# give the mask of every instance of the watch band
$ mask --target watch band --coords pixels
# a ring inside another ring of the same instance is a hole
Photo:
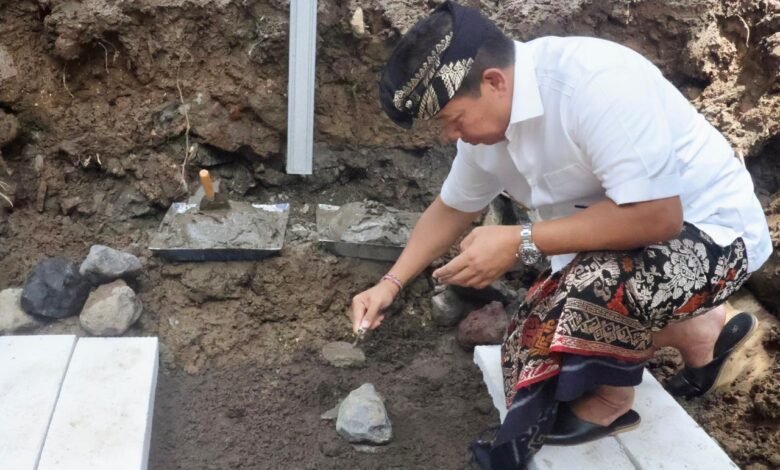
[[[533,241],[532,234],[532,224],[528,223],[520,225],[520,233],[521,241],[515,256],[520,259],[525,265],[532,265],[541,260],[542,254]]]

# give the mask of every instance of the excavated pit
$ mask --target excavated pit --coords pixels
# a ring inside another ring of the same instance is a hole
[[[423,125],[406,134],[381,115],[376,90],[377,74],[399,36],[436,3],[405,0],[319,1],[314,175],[306,177],[285,175],[288,0],[139,0],[134,2],[22,0],[0,4],[0,190],[13,204],[0,197],[0,289],[21,286],[33,266],[45,255],[81,260],[97,242],[140,255],[146,267],[136,287],[146,311],[128,335],[159,335],[162,357],[150,461],[150,469],[327,468],[464,468],[467,444],[497,419],[471,358],[455,344],[453,329],[434,326],[430,320],[433,285],[425,275],[405,289],[388,320],[363,346],[368,360],[365,369],[332,369],[319,354],[324,343],[352,339],[346,313],[354,294],[372,285],[388,269],[389,263],[336,257],[317,246],[316,207],[371,200],[406,211],[421,212],[437,194],[455,150],[437,143],[436,130]],[[472,1],[517,39],[528,40],[543,35],[590,35],[618,41],[648,56],[747,159],[768,215],[777,247],[778,139],[780,132],[780,4],[776,1],[676,0]],[[291,205],[284,247],[279,256],[258,262],[168,263],[150,255],[149,238],[173,202],[186,200],[200,167],[210,168],[232,200]],[[701,401],[682,403],[741,467],[755,470],[780,467],[777,364],[773,362],[767,375]],[[365,455],[344,442],[320,415],[364,382],[371,382],[386,399],[396,438],[381,453]],[[779,291],[775,262],[752,281],[770,315],[779,312],[768,293]],[[41,327],[39,333],[80,332],[76,318]],[[770,329],[761,345],[773,361],[778,352],[780,332]],[[664,354],[654,363],[657,376],[668,375],[677,358]],[[357,7],[363,9],[365,33],[359,35],[349,23]]]

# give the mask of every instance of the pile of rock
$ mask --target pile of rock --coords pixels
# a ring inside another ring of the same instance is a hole
[[[432,322],[440,326],[457,326],[457,342],[464,350],[471,351],[477,345],[501,344],[509,321],[507,310],[512,311],[525,295],[525,289],[513,290],[505,281],[497,281],[490,286],[481,290],[451,286],[439,289],[438,293],[432,298]]]
[[[142,304],[126,281],[136,278],[142,270],[141,262],[136,256],[101,245],[93,245],[86,259],[80,266],[69,260],[57,257],[45,259],[35,266],[22,289],[6,289],[0,293],[0,335],[28,331],[40,325],[46,320],[54,320],[79,314],[80,326],[90,334],[97,336],[118,336],[126,332],[142,313]]]

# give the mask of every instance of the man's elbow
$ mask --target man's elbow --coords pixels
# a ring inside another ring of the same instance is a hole
[[[655,221],[655,236],[657,241],[667,241],[673,239],[678,238],[682,230],[684,221],[683,216],[683,211],[679,196],[661,201],[662,203],[658,205],[654,219]]]

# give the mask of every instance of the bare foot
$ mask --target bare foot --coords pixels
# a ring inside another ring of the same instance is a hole
[[[618,418],[630,410],[634,400],[634,387],[622,387],[600,386],[593,393],[576,400],[570,404],[572,410],[576,416],[582,420],[604,426],[608,426]]]
[[[713,351],[715,343],[725,323],[726,315],[726,306],[721,305],[702,315],[683,321],[669,324],[667,327],[653,335],[653,342],[656,347],[670,346],[679,350],[686,365],[690,367],[702,367],[713,360]]]

